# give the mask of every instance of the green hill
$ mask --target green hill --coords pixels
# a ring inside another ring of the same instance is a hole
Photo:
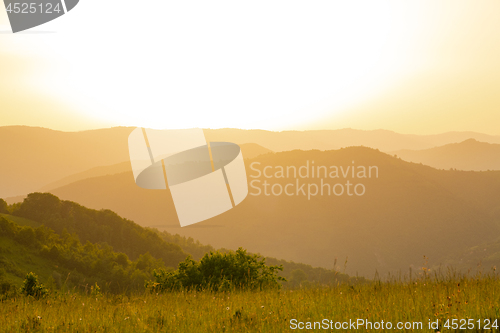
[[[89,242],[82,244],[76,235],[65,232],[61,235],[56,234],[50,229],[44,226],[35,228],[28,226],[21,226],[15,223],[18,218],[4,215],[0,217],[0,293],[13,292],[12,288],[19,287],[28,272],[35,272],[40,278],[42,282],[52,289],[62,289],[75,288],[88,291],[90,287],[96,283],[105,291],[116,293],[121,293],[127,291],[142,290],[145,282],[152,278],[151,271],[157,268],[164,268],[164,263],[148,255],[139,256],[136,261],[130,261],[126,254],[113,251],[111,247],[105,244],[93,244]]]
[[[165,242],[155,233],[140,226],[131,221],[122,218],[110,210],[92,210],[70,201],[62,201],[54,195],[46,193],[31,193],[23,202],[13,214],[18,216],[39,222],[61,235],[65,231],[77,234],[81,242],[102,243],[107,243],[116,251],[123,252],[134,260],[144,253],[149,253],[156,258],[161,259],[169,267],[175,267],[188,256],[178,245]]]
[[[197,260],[210,251],[216,251],[212,246],[200,244],[192,239],[157,231],[157,229],[144,228],[128,220],[121,218],[109,210],[96,211],[68,201],[62,201],[53,195],[46,193],[32,193],[20,204],[8,207],[17,215],[0,214],[4,228],[0,230],[0,237],[6,245],[2,250],[5,255],[2,260],[10,267],[6,274],[9,280],[18,285],[27,272],[32,271],[40,275],[43,281],[50,281],[52,274],[57,277],[66,276],[70,272],[70,285],[87,285],[90,280],[109,286],[105,289],[116,292],[129,288],[134,290],[143,288],[141,284],[151,276],[152,269],[167,266],[173,268],[190,253]],[[288,286],[297,286],[306,280],[308,284],[330,284],[343,281],[351,281],[350,277],[339,272],[266,257],[268,264],[284,265],[284,270],[279,274],[289,279]],[[19,241],[17,234],[21,232],[35,233],[28,241]],[[116,274],[116,261],[124,266]],[[98,259],[104,252],[106,260]],[[136,261],[130,263],[128,257]],[[11,229],[18,230],[11,233]],[[42,263],[41,266],[33,263]]]

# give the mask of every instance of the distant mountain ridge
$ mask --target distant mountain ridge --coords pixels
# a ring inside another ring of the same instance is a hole
[[[477,171],[500,170],[500,144],[495,144],[478,141],[474,139],[469,139],[462,142],[449,144],[439,147],[423,150],[403,150],[392,152],[404,160],[411,162],[420,163],[439,169],[456,169],[468,171]]]
[[[46,185],[39,189],[38,188],[38,192],[46,192],[51,190],[57,188],[73,183],[80,180],[107,175],[111,175],[124,172],[131,171],[130,161],[122,162],[122,163],[106,166],[95,167],[85,171],[65,177],[55,182]]]
[[[46,192],[72,183],[84,179],[116,174],[131,171],[131,165],[129,161],[107,166],[96,167],[86,171],[69,176],[47,185],[39,189],[37,192]],[[254,158],[263,154],[272,153],[272,151],[257,144],[242,144],[241,147],[242,153],[244,158]],[[19,197],[24,199],[24,196]]]
[[[128,160],[127,138],[132,128],[118,127],[107,129],[77,132],[61,132],[43,128],[22,126],[0,127],[0,151],[3,161],[0,165],[0,197],[7,197],[26,194],[35,191],[45,185],[76,173],[85,171],[94,167],[116,164]]]
[[[134,127],[118,127],[77,132],[62,132],[38,127],[16,126],[0,126],[0,151],[3,161],[0,165],[0,197],[4,198],[22,195],[36,191],[62,179],[94,168],[111,166],[128,161],[128,136]],[[290,131],[276,132],[260,130],[220,129],[204,129],[205,135],[208,141],[227,141],[239,144],[256,144],[276,152],[298,149],[307,150],[317,149],[328,150],[351,146],[364,146],[388,152],[404,149],[420,150],[463,141],[469,138],[474,138],[479,141],[500,144],[500,136],[495,136],[470,132],[453,132],[436,135],[414,135],[400,134],[386,130],[365,131],[350,129],[311,131]]]
[[[295,150],[293,149],[310,150],[316,149],[324,150],[338,149],[353,146],[365,146],[387,152],[404,149],[427,149],[451,143],[461,142],[472,137],[479,141],[500,144],[500,135],[490,135],[472,132],[450,132],[433,135],[424,135],[402,134],[387,130],[364,130],[348,129],[326,130],[296,131],[286,131],[276,132],[260,130],[222,129],[209,129],[204,131],[208,141],[231,141],[239,144],[253,142],[264,146],[276,152]]]

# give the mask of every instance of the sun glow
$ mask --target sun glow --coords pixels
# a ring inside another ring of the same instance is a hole
[[[82,1],[78,8],[62,19],[39,28],[45,30],[55,29],[57,33],[20,36],[31,41],[21,47],[51,64],[39,75],[31,77],[32,86],[66,103],[74,110],[103,122],[118,125],[132,125],[157,128],[227,127],[281,129],[294,126],[326,112],[340,112],[347,106],[355,104],[395,84],[408,73],[409,50],[400,44],[402,38],[413,38],[414,31],[402,28],[400,8],[377,2],[322,2],[308,3],[292,1],[237,3],[225,1],[177,3],[165,2],[137,6],[137,2],[125,1],[100,2],[99,13],[90,1]],[[416,9],[410,16],[415,20],[420,13]]]
[[[500,6],[496,1],[484,2],[481,7],[461,0],[448,3],[431,1],[271,1],[236,2],[232,1],[204,1],[142,3],[112,0],[97,4],[82,0],[76,9],[59,19],[22,34],[0,34],[1,53],[28,58],[32,65],[37,64],[39,70],[30,69],[29,76],[23,78],[22,89],[58,102],[59,110],[45,114],[41,126],[70,130],[88,126],[92,121],[97,127],[123,125],[157,128],[220,128],[225,127],[269,129],[273,130],[352,127],[365,129],[384,128],[407,132],[420,132],[430,120],[427,116],[422,119],[423,127],[415,130],[412,119],[423,114],[443,114],[434,131],[448,130],[449,119],[457,106],[470,115],[476,112],[487,112],[488,123],[494,125],[500,100],[484,89],[480,96],[466,83],[460,93],[453,93],[453,85],[459,80],[472,82],[469,77],[478,77],[480,67],[489,88],[497,83],[489,73],[500,70],[498,63],[500,35],[500,25],[494,14]],[[426,89],[438,81],[440,90],[446,90],[443,98]],[[475,106],[480,97],[484,111],[462,107],[467,103]],[[20,76],[11,74],[4,82],[5,88]],[[470,129],[471,122],[464,118],[458,128]],[[30,120],[36,111],[25,111],[24,118]],[[17,117],[7,106],[4,112],[10,112],[9,119]],[[465,102],[460,101],[461,96],[468,96]],[[28,105],[22,110],[35,110]],[[17,100],[10,105],[26,102]]]

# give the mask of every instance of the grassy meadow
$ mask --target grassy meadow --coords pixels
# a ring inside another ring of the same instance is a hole
[[[399,322],[422,322],[423,329],[414,328],[399,330],[393,327],[392,331],[422,331],[435,332],[435,329],[428,329],[428,322],[439,320],[441,331],[455,331],[441,327],[449,319],[474,319],[474,329],[461,330],[469,332],[479,331],[477,319],[484,325],[487,318],[493,323],[496,318],[500,318],[500,280],[495,274],[479,275],[473,277],[423,278],[411,281],[373,282],[357,285],[340,284],[332,287],[316,287],[291,290],[272,290],[256,292],[246,291],[223,292],[195,291],[152,293],[129,295],[106,295],[93,293],[55,292],[42,299],[23,296],[3,300],[0,304],[0,329],[5,332],[275,332],[292,331],[291,318],[301,322],[320,322],[325,318],[338,323],[360,318],[373,322],[391,322],[394,327]],[[336,329],[321,330],[317,327],[313,331],[332,331]],[[385,328],[372,331],[391,331]],[[361,326],[358,331],[368,331]],[[499,329],[485,330],[491,332]]]

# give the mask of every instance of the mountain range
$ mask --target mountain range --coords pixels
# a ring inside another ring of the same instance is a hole
[[[25,195],[31,192],[53,188],[87,175],[91,176],[97,170],[89,171],[95,168],[105,168],[128,161],[128,136],[133,129],[132,127],[118,127],[77,132],[63,132],[42,128],[22,126],[0,126],[0,154],[5,162],[0,164],[0,197],[4,198]],[[315,131],[289,131],[277,132],[258,130],[224,129],[204,129],[207,141],[225,141],[240,144],[256,144],[275,152],[287,151],[296,149],[309,150],[315,149],[324,150],[338,149],[351,146],[366,146],[386,152],[393,152],[405,149],[414,150],[428,149],[451,143],[457,143],[472,138],[482,142],[500,144],[500,136],[495,136],[471,132],[452,132],[435,135],[417,135],[401,134],[385,130],[365,131],[350,129]],[[88,173],[76,177],[79,173]]]
[[[422,150],[400,150],[392,153],[407,161],[428,165],[438,169],[456,169],[470,171],[500,170],[500,144],[493,144],[485,142],[480,142],[474,139],[469,139],[459,143],[453,143],[438,147]]]
[[[500,171],[463,171],[454,169],[479,170],[499,170],[496,158],[500,137],[461,132],[430,136],[403,135],[388,131],[360,131],[347,129],[334,131],[278,132],[226,129],[205,131],[206,140],[235,142],[241,145],[251,192],[242,203],[228,212],[192,226],[180,228],[169,190],[144,190],[135,185],[128,160],[127,138],[132,128],[119,128],[71,133],[24,127],[0,127],[0,146],[5,163],[0,164],[1,185],[0,196],[46,190],[64,200],[70,200],[93,209],[109,209],[136,223],[194,239],[217,248],[236,249],[241,246],[254,253],[329,268],[347,258],[347,273],[372,277],[375,271],[382,273],[401,271],[422,266],[424,255],[433,266],[452,264],[465,268],[469,265],[475,265],[480,255],[470,249],[484,245],[491,257],[488,263],[495,263],[500,217]],[[321,178],[277,177],[275,173],[280,167],[292,167],[298,170],[307,166],[324,166],[329,172],[323,176],[323,182],[344,190],[344,194],[317,195],[309,198],[299,190],[293,195],[265,195],[264,180],[269,183],[268,191],[283,189],[289,184],[295,191],[301,185],[321,188]],[[373,177],[359,178],[360,167],[376,167]],[[266,166],[273,171],[271,179],[262,174]],[[347,195],[356,188],[364,195]],[[338,178],[331,178],[330,171],[336,169]],[[21,196],[10,201],[23,201]],[[489,143],[467,139],[472,137]]]
[[[94,209],[109,209],[144,226],[149,226],[198,240],[204,244],[232,249],[242,246],[265,255],[330,268],[336,259],[342,261],[348,257],[348,273],[370,276],[377,270],[381,274],[420,266],[424,255],[435,265],[446,264],[445,259],[457,252],[484,242],[494,242],[499,231],[500,213],[500,171],[478,172],[439,170],[419,164],[411,163],[370,148],[352,147],[333,151],[295,151],[267,154],[245,161],[249,182],[259,180],[250,187],[250,194],[240,205],[223,214],[189,227],[180,228],[169,190],[145,190],[136,186],[131,172],[85,179],[51,191],[60,198],[77,202]],[[340,178],[323,178],[324,183],[344,185],[344,195],[316,195],[308,199],[306,193],[292,196],[284,195],[264,195],[264,181],[276,187],[276,193],[290,183],[295,195],[297,190],[296,182],[305,186],[305,192],[310,183],[321,187],[321,178],[265,178],[263,173],[257,178],[252,178],[267,166],[275,170],[279,166],[294,166],[298,170],[309,162],[316,166],[339,167]],[[342,172],[353,166],[378,167],[378,177],[366,178],[352,177],[351,171],[343,178]],[[364,195],[347,195],[347,181],[354,185],[363,184]],[[261,195],[257,195],[256,187],[261,189]]]

